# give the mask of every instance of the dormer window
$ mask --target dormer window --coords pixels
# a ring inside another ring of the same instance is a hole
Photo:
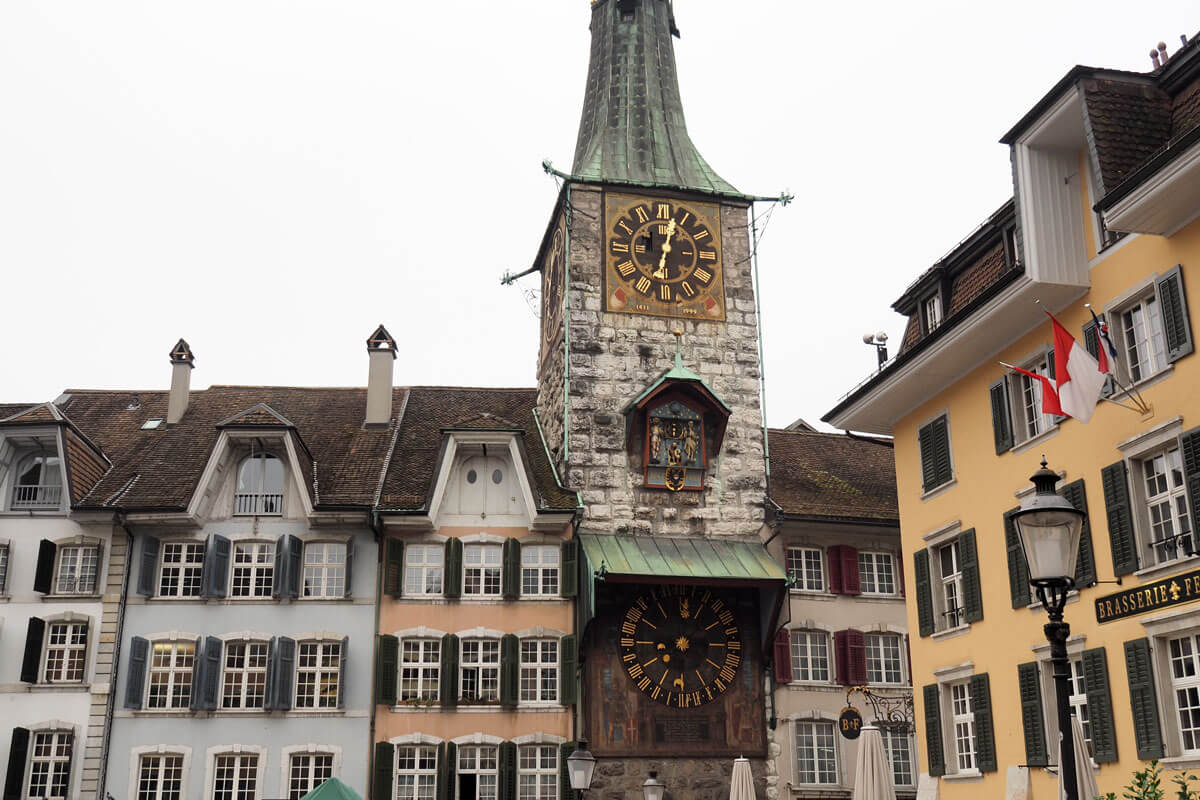
[[[52,509],[60,506],[62,492],[62,479],[59,457],[42,452],[25,457],[18,466],[11,504],[11,509]]]
[[[943,319],[941,298],[939,294],[935,293],[925,299],[922,305],[922,316],[926,334],[932,333],[941,324]]]
[[[243,461],[238,468],[234,515],[280,515],[282,511],[284,468],[280,459],[268,453],[256,453]]]

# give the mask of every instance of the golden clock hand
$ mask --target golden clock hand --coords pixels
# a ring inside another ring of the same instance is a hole
[[[658,267],[653,274],[654,277],[661,279],[667,279],[666,262],[667,255],[672,250],[670,242],[675,232],[676,224],[675,220],[671,219],[667,227],[666,239],[663,244]]]

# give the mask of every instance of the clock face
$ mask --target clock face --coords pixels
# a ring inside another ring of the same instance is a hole
[[[721,321],[725,319],[722,254],[719,210],[715,205],[672,199],[609,194],[605,198],[605,277],[605,311]]]
[[[542,316],[541,320],[542,340],[542,363],[562,341],[562,320],[565,238],[564,223],[560,220],[554,231],[550,247],[545,256],[542,269]]]
[[[623,666],[638,689],[655,701],[676,708],[698,707],[719,698],[733,683],[741,661],[741,632],[734,613],[720,597],[704,587],[663,586],[637,599],[627,610],[621,623],[619,645]]]

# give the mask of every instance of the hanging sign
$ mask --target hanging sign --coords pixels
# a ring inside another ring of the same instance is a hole
[[[1198,569],[1095,599],[1096,617],[1099,624],[1200,600],[1200,569]]]
[[[839,729],[843,737],[849,740],[857,739],[860,735],[863,722],[861,714],[858,709],[852,706],[847,706],[841,712],[839,719]]]

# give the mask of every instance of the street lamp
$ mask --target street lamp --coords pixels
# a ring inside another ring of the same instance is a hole
[[[1056,689],[1057,713],[1060,739],[1059,772],[1065,800],[1079,800],[1070,707],[1071,673],[1065,644],[1071,629],[1063,620],[1063,611],[1069,591],[1074,587],[1074,576],[1084,513],[1056,492],[1058,474],[1048,469],[1044,456],[1040,468],[1030,479],[1037,491],[1022,501],[1020,509],[1011,517],[1019,535],[1029,571],[1029,580],[1049,618],[1043,629],[1050,646],[1050,657]]]
[[[643,784],[644,800],[663,800],[666,786],[662,781],[657,778],[657,771],[651,770],[648,778]]]
[[[590,788],[596,761],[594,757],[587,749],[587,741],[580,740],[575,751],[566,758],[568,775],[571,788],[577,792],[580,798],[584,791]]]

